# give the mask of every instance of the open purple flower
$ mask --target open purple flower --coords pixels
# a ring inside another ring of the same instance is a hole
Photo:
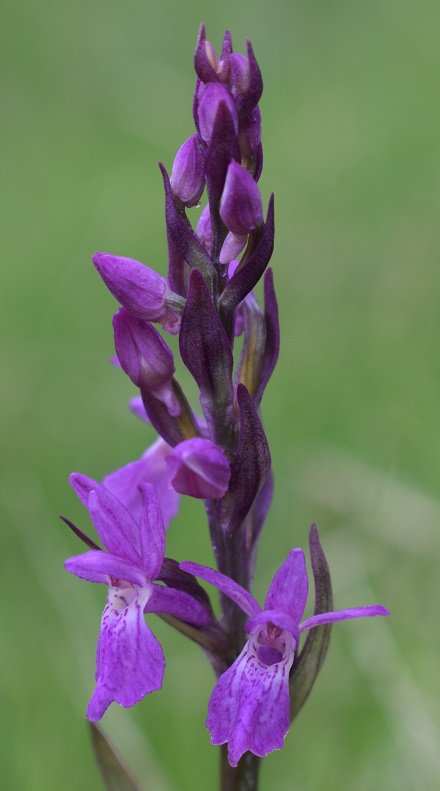
[[[251,594],[230,578],[218,572],[191,562],[180,563],[181,568],[212,584],[234,601],[250,618],[245,627],[250,636],[238,658],[218,680],[209,702],[207,724],[213,744],[218,745],[228,742],[228,753],[231,766],[236,766],[242,755],[249,750],[262,758],[275,749],[282,748],[290,723],[289,673],[298,647],[301,632],[319,625],[354,618],[388,615],[388,610],[381,605],[353,608],[313,616],[300,623],[307,602],[308,584],[304,552],[300,549],[293,549],[274,577],[268,592],[263,611]]]
[[[138,523],[117,498],[101,484],[81,474],[73,474],[69,479],[76,493],[89,510],[92,521],[107,551],[94,549],[66,560],[65,566],[68,571],[83,579],[108,585],[107,601],[102,617],[97,649],[96,688],[87,710],[87,717],[92,721],[99,721],[113,700],[126,708],[132,706],[149,693],[161,688],[165,664],[162,648],[144,620],[144,612],[158,612],[167,613],[186,621],[201,625],[207,622],[208,616],[204,608],[185,592],[154,584],[162,566],[165,548],[165,532],[159,502],[153,486],[141,483],[143,507]]]

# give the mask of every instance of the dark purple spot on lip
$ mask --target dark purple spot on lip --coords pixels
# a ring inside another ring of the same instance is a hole
[[[257,649],[257,654],[259,661],[268,666],[274,665],[282,660],[283,656],[281,652],[273,647],[261,645]]]

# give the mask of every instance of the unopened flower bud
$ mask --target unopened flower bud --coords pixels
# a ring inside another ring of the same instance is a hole
[[[219,262],[223,264],[228,264],[232,261],[237,258],[244,248],[247,242],[247,235],[235,234],[230,231],[226,237],[220,252]]]
[[[230,55],[230,74],[229,78],[231,90],[237,93],[241,94],[245,93],[249,86],[250,82],[250,70],[249,61],[247,57],[241,54],[234,53]]]
[[[182,144],[175,157],[170,178],[170,182],[173,194],[179,198],[185,206],[190,207],[197,205],[203,192],[205,184],[204,159],[197,136],[198,135],[194,134]]]
[[[122,368],[135,385],[150,392],[159,400],[165,404],[171,416],[178,416],[181,412],[181,407],[174,393],[171,381],[175,370],[172,352],[168,347],[157,330],[150,324],[132,316],[125,308],[121,308],[113,318],[114,335],[116,352]]]
[[[227,228],[235,234],[246,235],[263,221],[263,216],[261,196],[257,185],[250,173],[234,161],[229,164],[220,206],[220,215]]]
[[[120,303],[124,307],[136,318],[160,323],[166,331],[175,334],[180,330],[180,312],[176,309],[171,308],[168,302],[177,303],[182,298],[170,292],[167,280],[152,269],[138,261],[130,258],[117,256],[106,253],[96,253],[92,259],[97,270],[109,290]]]
[[[197,226],[196,231],[197,235],[204,245],[209,254],[211,253],[212,243],[212,230],[211,219],[210,215],[209,204],[207,204],[200,216]]]
[[[217,83],[208,83],[204,89],[199,92],[199,101],[198,114],[200,129],[200,133],[204,141],[208,143],[211,138],[219,106],[222,102],[225,103],[233,119],[235,131],[238,134],[238,121],[236,109],[232,95],[224,85]]]
[[[170,482],[177,492],[198,498],[209,499],[219,499],[225,494],[228,488],[231,472],[230,463],[221,449],[209,440],[201,438],[193,438],[179,443],[166,458]]]

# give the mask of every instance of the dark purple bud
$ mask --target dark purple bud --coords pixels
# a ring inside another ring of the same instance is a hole
[[[230,73],[229,84],[232,91],[237,94],[243,94],[248,90],[250,82],[250,70],[249,61],[247,57],[241,54],[233,53],[230,57]]]
[[[200,273],[196,269],[190,275],[188,295],[182,320],[179,342],[182,360],[194,378],[200,390],[200,401],[206,418],[211,439],[223,447],[228,447],[233,429],[233,398],[232,375],[233,361],[231,347],[217,313],[206,285]]]
[[[175,157],[170,178],[171,187],[173,194],[179,198],[185,206],[190,207],[194,206],[198,204],[205,187],[204,158],[197,135],[195,133],[181,146]]]
[[[134,317],[123,307],[114,315],[113,320],[115,347],[122,368],[135,385],[152,393],[156,399],[164,403],[170,415],[177,416],[181,414],[181,407],[173,391],[171,380],[175,369],[171,351],[166,344],[157,330],[148,323]]]
[[[206,31],[205,26],[202,22],[200,26],[199,34],[194,55],[194,64],[196,72],[201,81],[205,83],[216,82],[220,81],[217,73],[218,65],[217,57],[213,46],[210,42],[206,40]]]
[[[210,82],[206,86],[203,92],[199,91],[198,116],[201,136],[205,142],[209,143],[211,138],[218,111],[221,104],[225,104],[233,121],[234,129],[236,135],[238,132],[238,119],[233,97],[225,86],[215,83]]]
[[[220,215],[227,228],[235,234],[246,235],[262,223],[263,219],[262,201],[258,186],[248,171],[234,161],[229,164],[220,205]]]
[[[231,472],[230,463],[221,449],[209,440],[200,438],[193,438],[180,443],[170,452],[166,459],[170,482],[177,492],[197,498],[204,499],[219,499],[227,492]]]
[[[226,237],[220,252],[219,261],[223,264],[228,264],[239,256],[246,245],[247,239],[247,235],[240,235],[232,233],[229,233]]]
[[[212,135],[206,154],[205,163],[207,188],[209,199],[212,233],[212,243],[211,254],[214,260],[218,259],[221,247],[227,233],[227,229],[220,217],[220,202],[224,188],[227,171],[231,161],[241,161],[241,155],[233,119],[226,104],[221,102],[216,117]]]
[[[247,40],[247,57],[249,64],[249,84],[247,89],[244,93],[237,96],[237,111],[241,123],[247,117],[258,103],[262,95],[263,87],[261,72],[255,57],[251,43]]]
[[[211,253],[212,241],[212,228],[211,221],[209,204],[207,204],[203,210],[201,214],[197,225],[196,230],[197,235],[201,241],[204,245],[209,254]]]
[[[92,259],[97,270],[106,285],[115,298],[136,318],[160,323],[166,331],[175,334],[180,330],[180,315],[183,309],[184,301],[170,291],[166,279],[147,266],[136,260],[125,257],[114,256],[107,253],[96,253]],[[174,303],[175,309],[171,307],[169,303]]]

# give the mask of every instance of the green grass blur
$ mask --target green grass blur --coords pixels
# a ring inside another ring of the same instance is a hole
[[[84,713],[93,685],[95,643],[105,591],[66,575],[62,560],[82,549],[56,516],[63,512],[88,531],[89,519],[66,483],[69,472],[76,469],[98,478],[141,454],[154,435],[127,413],[126,401],[134,389],[107,361],[112,351],[111,315],[116,306],[89,263],[95,249],[133,256],[166,273],[162,186],[156,160],[170,166],[177,147],[192,131],[192,53],[200,20],[206,21],[209,37],[217,47],[227,26],[238,52],[250,36],[266,80],[262,103],[265,163],[261,184],[264,197],[276,193],[277,241],[273,261],[281,314],[283,352],[262,406],[276,474],[276,496],[261,543],[256,590],[260,596],[291,546],[306,546],[309,523],[316,520],[332,568],[336,607],[382,602],[392,610],[391,619],[336,625],[329,655],[312,696],[292,728],[285,749],[264,761],[261,791],[437,791],[440,778],[438,649],[440,497],[439,224],[440,195],[439,2],[325,0],[219,3],[86,0],[16,0],[2,13],[1,276],[1,517],[0,784],[5,791],[86,791],[103,788],[90,751]],[[203,724],[213,679],[203,654],[153,616],[150,621],[168,656],[165,686],[130,712],[112,706],[102,723],[149,791],[203,791],[216,788],[217,756]],[[187,502],[169,534],[168,555],[212,562],[201,504]]]

